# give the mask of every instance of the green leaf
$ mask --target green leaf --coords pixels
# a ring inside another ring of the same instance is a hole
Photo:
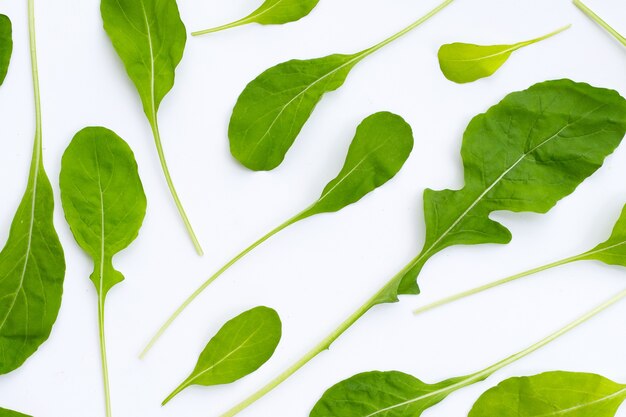
[[[388,112],[379,112],[368,117],[359,125],[354,139],[351,145],[344,165],[338,176],[326,186],[317,202],[304,212],[302,216],[310,216],[321,213],[336,212],[358,201],[372,191],[386,183],[398,173],[410,155],[413,148],[414,141],[411,127],[402,117]]]
[[[0,374],[5,374],[18,368],[48,339],[60,308],[63,290],[63,282],[65,274],[65,262],[63,250],[53,224],[54,199],[51,186],[43,166],[41,118],[38,77],[37,73],[34,23],[31,18],[30,28],[32,68],[35,92],[36,128],[30,171],[25,193],[14,217],[7,242],[0,255]],[[32,17],[33,7],[31,2],[29,10]]]
[[[511,240],[511,233],[502,225],[490,219],[490,213],[501,211],[546,213],[561,199],[572,193],[578,185],[602,166],[604,159],[616,149],[626,133],[626,101],[617,92],[567,80],[557,80],[536,84],[527,90],[510,94],[497,105],[472,120],[465,133],[461,152],[465,169],[465,186],[462,190],[424,191],[426,241],[422,252],[397,279],[381,297],[382,303],[397,300],[397,294],[414,294],[419,292],[415,280],[425,262],[441,250],[454,245],[471,245],[489,243],[505,244]]]
[[[611,265],[626,266],[626,207],[625,205],[611,235],[608,240],[600,244],[590,251],[578,257],[580,260],[597,260],[605,263]]]
[[[104,329],[105,325],[105,302],[108,291],[124,279],[123,275],[113,268],[113,257],[132,243],[137,236],[146,212],[146,198],[139,176],[136,162],[132,151],[124,141],[112,131],[101,127],[89,127],[77,133],[63,155],[60,177],[61,198],[67,222],[79,246],[94,260],[94,271],[90,277],[95,286],[98,294],[98,313],[106,407],[106,416],[111,417],[111,409],[108,370]]]
[[[273,309],[266,307],[256,307],[228,321],[209,342],[199,358],[197,365],[189,377],[166,398],[162,405],[166,404],[184,389],[192,385],[212,386],[232,383],[250,374],[258,369],[271,358],[280,341],[282,333],[282,324],[279,316]]]
[[[10,19],[5,15],[0,14],[0,85],[2,85],[6,77],[11,59],[13,47],[12,32],[12,25]]]
[[[446,78],[457,83],[469,83],[492,75],[508,60],[512,53],[520,49],[551,37],[565,30],[570,29],[571,24],[556,31],[544,36],[531,40],[508,45],[494,45],[486,46],[463,43],[455,43],[443,45],[440,49],[438,55],[440,67]]]
[[[24,414],[14,411],[2,408],[0,408],[0,417],[31,417]]]
[[[549,417],[553,416],[572,417],[610,417],[615,416],[620,406],[626,399],[626,385],[620,385],[599,375],[583,373],[577,373],[557,371],[529,377],[510,378],[484,393],[474,405],[468,417]]]
[[[247,85],[239,97],[233,111],[229,126],[230,149],[233,156],[247,168],[258,171],[275,169],[281,163],[316,106],[326,93],[336,90],[343,85],[352,68],[363,59],[416,28],[450,4],[454,0],[446,0],[439,6],[402,31],[372,47],[355,54],[337,54],[310,60],[292,60],[268,69]]]
[[[252,23],[258,23],[264,25],[272,25],[283,24],[299,20],[308,15],[318,4],[320,0],[266,0],[261,6],[249,15],[243,18],[225,25],[205,30],[192,33],[195,36],[211,33]]]
[[[162,100],[174,85],[176,68],[182,59],[187,37],[185,27],[181,19],[176,0],[101,0],[101,12],[105,29],[115,49],[122,60],[129,76],[135,85],[143,104],[144,111],[151,125],[160,161],[170,192],[197,252],[202,255],[202,250],[175,188],[166,162],[158,125],[157,113]]]
[[[339,175],[328,184],[317,201],[307,208],[281,224],[249,246],[232,259],[204,282],[170,317],[151,340],[142,353],[141,358],[145,355],[183,311],[213,282],[237,262],[261,244],[286,228],[302,220],[320,213],[336,212],[347,206],[356,202],[394,177],[400,170],[412,151],[414,141],[411,127],[399,116],[386,112],[379,112],[368,117],[359,126],[352,142],[344,165]]]

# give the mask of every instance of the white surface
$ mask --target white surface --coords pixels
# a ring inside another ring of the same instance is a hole
[[[261,71],[284,60],[360,50],[397,31],[432,8],[440,0],[323,0],[308,18],[286,26],[264,27],[255,25],[190,40],[173,91],[164,101],[160,114],[165,147],[176,184],[207,255],[196,257],[166,188],[139,99],[103,31],[97,0],[37,0],[39,53],[43,97],[45,165],[56,188],[61,155],[74,133],[86,125],[102,125],[113,129],[130,143],[136,154],[149,201],[148,214],[139,239],[115,261],[128,280],[109,293],[107,324],[114,416],[216,416],[258,388],[307,350],[416,254],[423,239],[422,190],[462,187],[459,149],[462,133],[469,120],[510,93],[543,80],[566,77],[626,92],[626,55],[623,47],[580,13],[568,0],[460,0],[418,30],[358,64],[342,89],[324,97],[283,164],[271,173],[252,173],[239,166],[229,154],[226,132],[232,106],[244,86]],[[376,308],[316,360],[246,412],[241,417],[305,416],[327,387],[360,371],[401,369],[430,382],[476,371],[535,342],[626,286],[625,270],[590,262],[568,266],[414,319],[411,309],[454,292],[581,251],[605,239],[626,200],[626,148],[624,144],[593,177],[547,215],[503,213],[496,216],[514,233],[512,244],[450,248],[430,261],[420,277],[423,296],[403,298],[401,303]],[[97,333],[95,292],[90,281],[91,263],[74,242],[57,203],[55,217],[68,262],[63,306],[51,338],[21,369],[0,378],[0,405],[41,417],[96,417],[104,415]],[[379,109],[398,112],[412,124],[417,139],[414,154],[394,181],[342,212],[306,220],[274,238],[228,272],[186,312],[143,363],[136,356],[163,320],[203,279],[251,241],[316,199],[323,186],[338,172],[357,123]],[[626,305],[625,301],[583,327],[480,384],[458,392],[424,416],[465,416],[478,395],[507,376],[532,374],[555,369],[596,372],[626,383]],[[188,389],[163,410],[158,404],[189,372],[207,341],[227,319],[261,303],[278,309],[284,322],[284,338],[274,358],[258,372],[228,387]],[[1,3],[0,11],[11,16],[15,27],[15,54],[8,78],[0,91],[1,148],[0,159],[0,241],[5,241],[12,216],[25,186],[34,126],[27,41],[26,0]],[[453,41],[492,43],[520,41],[544,34],[571,22],[574,28],[552,39],[519,52],[492,78],[461,87],[444,79],[437,66],[436,51],[441,44]],[[179,0],[182,15],[189,31],[224,23],[250,12],[260,1]],[[619,30],[626,33],[626,8],[622,0],[588,0],[589,5]]]

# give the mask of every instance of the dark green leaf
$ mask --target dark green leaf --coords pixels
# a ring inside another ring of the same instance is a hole
[[[282,326],[279,316],[273,309],[265,307],[256,307],[228,321],[209,342],[199,358],[197,365],[191,374],[162,404],[165,405],[180,392],[191,385],[211,386],[232,383],[250,374],[255,371],[271,358],[280,341],[282,333]]]
[[[252,23],[257,23],[265,25],[269,25],[282,24],[296,21],[308,15],[318,4],[320,0],[266,0],[261,6],[249,15],[241,19],[225,25],[193,33],[194,36],[215,32],[227,29]]]
[[[455,43],[443,45],[440,49],[438,55],[440,67],[445,76],[450,80],[459,83],[469,83],[492,75],[508,60],[512,53],[522,48],[544,40],[572,27],[570,25],[544,36],[531,40],[508,45],[494,45],[486,46],[463,43]]]
[[[30,416],[10,410],[2,408],[0,408],[0,417],[30,417]]]
[[[521,377],[508,379],[483,394],[474,405],[468,417],[550,417],[554,416],[571,417],[611,417],[615,416],[620,406],[626,399],[626,385],[620,385],[599,375],[581,373],[559,372],[546,373],[530,377]]]
[[[12,25],[10,19],[6,16],[0,14],[0,85],[3,83],[7,74],[12,54],[13,47],[12,32]]]

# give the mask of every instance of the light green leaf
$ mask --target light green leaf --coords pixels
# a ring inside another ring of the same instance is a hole
[[[271,358],[280,341],[282,333],[282,326],[279,316],[273,309],[265,307],[256,307],[228,321],[209,342],[199,358],[197,365],[191,374],[162,404],[165,405],[180,392],[191,385],[211,386],[232,383],[250,374],[255,371]]]
[[[136,162],[132,151],[124,141],[112,131],[101,127],[89,127],[77,133],[63,155],[60,177],[61,198],[67,222],[79,246],[94,260],[94,271],[90,277],[95,286],[98,294],[98,312],[106,407],[106,415],[111,416],[111,407],[105,337],[105,302],[108,291],[124,279],[123,275],[113,268],[113,256],[130,245],[137,236],[146,212],[146,198],[139,176]]]
[[[229,126],[229,136],[231,153],[243,166],[256,171],[271,170],[280,165],[318,103],[326,93],[336,90],[343,85],[352,68],[360,61],[418,27],[454,1],[447,0],[405,29],[372,47],[355,54],[337,54],[310,60],[292,60],[268,69],[247,85],[239,97],[233,111]]]
[[[626,266],[626,207],[625,205],[611,235],[608,240],[602,243],[590,251],[576,258],[579,260],[597,260],[612,265]]]
[[[259,8],[246,17],[222,26],[192,33],[195,36],[211,33],[252,23],[258,23],[264,25],[274,25],[287,23],[296,21],[308,15],[318,4],[320,0],[266,0]]]
[[[549,34],[532,40],[517,43],[509,45],[494,45],[486,46],[463,43],[455,43],[443,45],[440,49],[438,55],[440,67],[446,78],[457,83],[469,83],[492,75],[508,60],[512,53],[520,49],[551,37],[571,27],[571,25],[567,26]]]
[[[54,200],[51,186],[44,169],[42,152],[41,109],[38,84],[34,27],[31,18],[30,24],[31,52],[35,97],[36,124],[35,135],[30,171],[25,193],[14,217],[7,242],[0,255],[0,374],[5,374],[18,368],[48,339],[60,308],[63,290],[63,282],[65,274],[65,263],[63,251],[53,223]],[[29,12],[32,17],[34,8],[31,0]]]
[[[14,411],[2,408],[0,408],[0,417],[31,417],[24,414]]]
[[[620,406],[626,399],[626,385],[620,385],[601,376],[593,374],[564,372],[556,371],[529,377],[521,377],[508,379],[483,394],[474,405],[470,413],[469,417],[573,417],[610,417],[615,416]]]
[[[159,129],[157,114],[162,100],[174,85],[176,68],[182,59],[187,37],[185,27],[180,17],[176,0],[101,0],[101,12],[105,29],[115,49],[122,60],[129,76],[137,88],[143,104],[144,111],[151,125],[162,169],[171,194],[192,241],[198,253],[202,255],[202,250],[175,188],[166,162]]]
[[[13,47],[12,32],[12,25],[10,19],[5,15],[0,15],[0,86],[4,81],[7,74],[12,54]]]

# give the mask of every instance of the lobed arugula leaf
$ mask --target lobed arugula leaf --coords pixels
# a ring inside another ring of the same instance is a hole
[[[467,83],[491,76],[508,60],[512,53],[520,49],[547,39],[570,28],[570,24],[547,35],[534,39],[509,45],[493,45],[487,46],[463,43],[455,43],[443,45],[439,50],[438,55],[440,67],[445,77],[451,81],[458,83]]]
[[[24,414],[14,411],[2,408],[0,408],[0,417],[31,417]]]
[[[12,27],[11,20],[5,15],[0,14],[0,85],[2,85],[6,77],[8,70],[13,50]]]
[[[53,223],[54,200],[51,185],[44,169],[42,139],[41,114],[34,19],[34,0],[29,0],[29,29],[36,118],[35,136],[31,164],[25,193],[13,219],[8,239],[0,255],[0,374],[5,374],[18,368],[48,339],[59,312],[62,297],[65,272],[65,262],[63,250]]]
[[[555,371],[529,377],[510,378],[484,393],[477,401],[470,412],[468,417],[550,417],[554,416],[573,417],[611,417],[615,416],[619,408],[626,399],[626,385],[618,384],[604,377],[595,374]]]
[[[108,370],[104,329],[104,313],[106,297],[110,289],[124,279],[123,275],[113,267],[113,257],[132,243],[137,236],[146,212],[146,199],[132,151],[126,143],[112,131],[101,127],[89,127],[77,133],[63,155],[60,177],[61,198],[66,219],[79,246],[94,260],[94,271],[90,277],[97,290],[99,325],[107,417],[111,416]]]
[[[192,302],[213,282],[232,266],[258,246],[276,234],[299,221],[318,214],[338,211],[359,200],[394,177],[402,167],[412,151],[414,140],[411,128],[400,116],[387,112],[379,112],[368,117],[359,125],[351,145],[344,165],[339,175],[327,185],[318,200],[301,212],[265,235],[236,256],[208,279],[176,310],[159,330],[141,354],[141,357],[145,356],[167,329]]]
[[[185,27],[180,17],[176,0],[101,0],[101,12],[104,24],[104,28],[123,63],[129,76],[135,85],[143,104],[143,108],[151,126],[162,169],[171,194],[198,254],[202,255],[202,250],[176,190],[168,168],[162,144],[157,115],[161,102],[174,85],[176,68],[182,59],[187,37]]]
[[[597,170],[620,143],[626,132],[626,101],[617,92],[567,80],[557,80],[536,84],[527,90],[511,94],[484,114],[475,117],[468,126],[463,139],[462,154],[465,171],[465,187],[457,191],[448,190],[440,191],[427,190],[424,194],[426,229],[426,239],[422,251],[374,295],[357,309],[332,332],[289,368],[258,391],[227,412],[222,417],[232,417],[278,386],[319,354],[327,349],[351,326],[376,305],[398,301],[399,296],[419,293],[416,279],[425,263],[438,252],[452,245],[470,245],[488,243],[508,243],[512,237],[510,231],[489,217],[492,212],[500,210],[543,213],[548,211],[561,199],[573,192],[578,185]]]
[[[266,0],[261,6],[249,15],[236,21],[221,26],[192,33],[193,36],[197,36],[220,31],[252,23],[256,23],[264,25],[274,25],[283,24],[299,20],[307,16],[318,4],[320,0]]]
[[[274,309],[266,307],[256,307],[239,315],[226,323],[209,342],[199,358],[197,365],[189,377],[167,397],[163,403],[164,406],[179,393],[191,385],[211,386],[232,383],[254,372],[270,359],[274,353],[280,341],[282,333],[282,326],[280,318]]]
[[[267,70],[250,82],[238,98],[231,117],[228,132],[232,154],[241,164],[254,171],[271,170],[279,166],[318,103],[326,93],[336,90],[343,85],[352,68],[363,59],[416,28],[450,4],[453,0],[446,1],[426,15],[399,33],[372,47],[355,54],[337,54],[310,60],[294,60],[283,63]]]

